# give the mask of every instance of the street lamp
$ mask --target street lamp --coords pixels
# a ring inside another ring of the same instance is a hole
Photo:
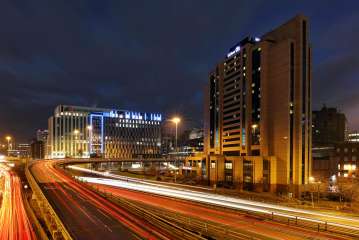
[[[309,183],[314,184],[318,185],[317,186],[317,201],[319,204],[320,192],[320,186],[321,182],[319,179],[317,182],[313,176],[310,176],[309,179]],[[311,193],[312,197],[312,206],[314,206],[313,192]]]
[[[172,120],[173,123],[175,123],[175,148],[176,154],[175,163],[175,167],[177,167],[177,163],[178,151],[177,143],[178,139],[178,124],[180,123],[181,119],[178,117],[174,117]],[[175,183],[176,181],[176,177],[177,171],[175,168]]]
[[[6,138],[8,146],[8,157],[10,153],[9,154],[10,146],[10,142],[12,138],[10,137],[12,136],[6,136]]]
[[[309,182],[312,183],[316,182],[315,181],[315,178],[312,176],[309,177]]]

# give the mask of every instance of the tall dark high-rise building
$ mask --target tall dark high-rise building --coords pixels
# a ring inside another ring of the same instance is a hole
[[[308,18],[299,15],[289,21],[259,38],[255,37],[247,37],[231,48],[225,58],[214,69],[209,76],[209,87],[206,98],[205,121],[205,148],[207,176],[212,183],[216,182],[230,185],[237,184],[241,187],[249,190],[254,189],[264,191],[285,191],[298,192],[300,186],[307,183],[311,172],[311,128],[312,124],[311,113],[311,49],[309,43]]]
[[[317,111],[313,111],[313,147],[328,146],[334,146],[335,144],[343,142],[345,140],[346,128],[346,118],[344,114],[339,112],[336,108],[328,108],[324,105],[321,110]]]

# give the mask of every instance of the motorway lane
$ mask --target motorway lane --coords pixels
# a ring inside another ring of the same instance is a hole
[[[146,239],[171,239],[162,234],[159,229],[142,220],[138,219],[131,214],[91,191],[82,185],[76,182],[61,171],[53,166],[53,162],[49,161],[42,161],[32,165],[30,169],[43,190],[45,195],[48,199],[72,236],[76,239],[104,239],[108,240],[113,239],[135,239],[139,236]]]
[[[238,212],[230,211],[217,208],[208,208],[207,206],[187,201],[177,200],[170,198],[152,195],[141,192],[135,191],[99,184],[94,184],[101,190],[112,193],[113,195],[135,201],[165,210],[174,211],[187,216],[202,219],[208,221],[215,222],[227,225],[232,228],[240,230],[247,233],[249,236],[258,234],[275,239],[284,239],[282,240],[291,239],[315,239],[319,240],[330,239],[348,239],[346,238],[342,238],[322,232],[319,233],[315,231],[302,229],[297,227],[284,225],[266,221],[259,220],[243,214],[239,214]]]
[[[36,235],[28,218],[25,208],[23,204],[22,192],[21,191],[22,187],[21,182],[19,178],[16,174],[12,172],[6,167],[0,164],[0,175],[4,176],[4,181],[3,198],[0,211],[0,239],[13,240],[36,240]]]
[[[270,214],[272,212],[279,214],[289,215],[316,220],[328,221],[331,224],[343,224],[355,228],[359,227],[359,216],[344,216],[340,214],[323,212],[316,210],[307,210],[260,202],[225,196],[217,194],[203,192],[196,190],[190,190],[178,187],[168,186],[152,181],[143,180],[95,171],[74,166],[70,166],[68,167],[74,170],[101,175],[107,178],[114,178],[118,181],[108,181],[108,183],[130,189],[154,193],[161,195],[163,195],[201,202],[224,206],[225,207],[236,208],[240,210],[251,210]],[[90,181],[101,183],[101,178],[99,181],[95,180]]]

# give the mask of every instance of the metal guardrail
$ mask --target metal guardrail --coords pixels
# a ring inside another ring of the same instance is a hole
[[[225,224],[214,222],[209,221],[201,219],[194,217],[190,217],[186,215],[176,212],[167,210],[163,210],[157,207],[152,207],[148,205],[142,203],[136,202],[136,205],[140,206],[148,211],[153,213],[154,215],[159,216],[165,219],[170,222],[176,223],[183,228],[207,237],[214,237],[217,239],[245,240],[268,240],[272,238],[251,232],[240,230]]]
[[[152,224],[164,230],[173,236],[179,237],[176,239],[187,240],[206,240],[203,237],[177,225],[170,221],[166,220],[166,219],[152,213],[141,207],[136,204],[131,203],[131,202],[119,197],[115,197],[111,194],[104,192],[100,191],[96,188],[90,185],[87,185],[94,191],[119,206],[123,207],[127,210],[130,210],[130,212]],[[162,236],[156,236],[161,237]]]
[[[58,239],[71,240],[73,239],[60,219],[51,205],[48,201],[41,189],[32,175],[28,167],[28,165],[25,170],[25,174],[31,188],[37,200],[41,201],[39,204],[47,227],[51,234],[53,239]]]

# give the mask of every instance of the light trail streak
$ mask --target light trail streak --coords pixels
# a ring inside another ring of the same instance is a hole
[[[359,219],[350,217],[338,216],[309,210],[299,209],[247,200],[223,196],[216,194],[207,193],[179,188],[166,186],[132,178],[126,177],[95,171],[74,166],[69,166],[69,168],[80,171],[101,175],[107,177],[116,178],[116,180],[111,179],[82,177],[80,178],[91,183],[110,185],[127,189],[161,195],[187,200],[195,201],[230,208],[241,210],[267,214],[274,214],[277,216],[308,221],[315,223],[323,223],[327,222],[328,225],[359,231]]]
[[[28,218],[26,212],[23,202],[21,190],[22,186],[19,177],[12,173],[7,167],[0,165],[0,172],[4,179],[4,185],[3,198],[1,207],[0,212],[0,239],[15,240],[32,240],[36,239],[36,235]]]
[[[67,221],[71,221],[72,225],[76,225],[80,227],[74,229],[76,233],[75,237],[83,237],[81,232],[91,226],[95,227],[100,225],[102,233],[105,232],[106,235],[112,239],[118,234],[118,230],[116,226],[119,223],[130,230],[125,231],[136,233],[137,236],[144,239],[172,239],[163,230],[143,220],[143,219],[116,205],[90,190],[67,175],[61,170],[56,168],[53,161],[44,161],[35,164],[31,167],[31,171],[35,174],[37,181],[43,182],[47,186],[53,186],[47,189],[51,195],[54,202],[62,206],[63,214],[66,215],[65,222],[66,227],[71,228]],[[104,219],[99,217],[100,215],[107,218],[106,223]],[[95,236],[90,236],[92,240]],[[103,231],[104,226],[107,230]]]

